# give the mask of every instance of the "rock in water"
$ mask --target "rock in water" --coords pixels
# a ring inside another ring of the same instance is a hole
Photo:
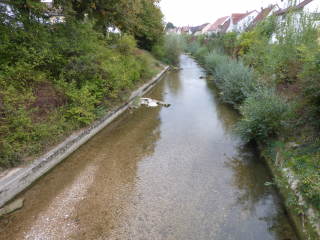
[[[23,203],[24,199],[22,198],[16,200],[10,204],[0,209],[0,219],[3,215],[8,214],[16,210],[20,209],[23,205]]]

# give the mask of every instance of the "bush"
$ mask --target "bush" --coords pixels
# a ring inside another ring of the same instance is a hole
[[[134,54],[135,49],[137,48],[137,45],[135,40],[133,36],[127,34],[123,34],[121,38],[118,39],[117,44],[117,48],[116,46],[117,51],[123,55],[130,55]]]
[[[205,56],[207,55],[207,49],[205,47],[201,47],[199,48],[198,48],[194,55],[201,63],[204,63]]]
[[[234,53],[235,48],[236,44],[237,36],[238,34],[235,32],[231,32],[222,34],[221,35],[218,40],[218,44],[227,55],[232,56]]]
[[[225,54],[224,55],[220,49],[216,49],[218,50],[213,50],[211,51],[205,56],[204,61],[205,66],[211,75],[215,75],[215,73],[216,69],[219,64],[226,64],[230,59]]]
[[[171,65],[177,65],[179,61],[179,57],[180,55],[183,51],[185,47],[185,43],[184,37],[176,34],[167,34],[165,38],[165,43],[163,48],[165,53],[164,58],[165,62]]]
[[[317,24],[314,23],[314,16],[304,12],[297,13],[292,11],[286,14],[286,20],[281,27],[275,33],[275,43],[271,45],[268,52],[265,56],[265,64],[264,73],[272,72],[277,75],[278,81],[288,83],[296,81],[299,77],[299,73],[303,70],[303,66],[300,55],[300,47],[306,45],[308,52],[314,52],[318,48],[317,44],[318,30]]]
[[[150,55],[145,51],[136,48],[135,40],[130,35],[122,35],[122,39],[116,38],[111,40],[95,30],[95,22],[87,20],[78,22],[71,19],[63,24],[50,25],[37,23],[27,31],[16,26],[6,26],[5,36],[0,36],[0,98],[0,167],[17,165],[25,159],[55,144],[76,129],[90,123],[104,114],[106,110],[125,100],[127,92],[133,88],[136,84],[150,78],[156,72],[151,69]]]
[[[197,42],[191,42],[189,45],[189,50],[192,55],[194,55],[198,49],[199,48],[202,46]]]
[[[237,124],[234,133],[246,142],[248,142],[251,140],[257,140],[260,144],[269,138],[275,138],[284,131],[287,114],[291,107],[286,101],[286,99],[276,95],[274,89],[258,88],[253,92],[244,100],[243,105],[239,107],[240,112],[242,116],[240,120]]]
[[[198,36],[197,37],[197,42],[201,45],[203,45],[206,39],[205,35],[200,35]]]
[[[257,84],[257,80],[255,78],[253,73],[253,69],[248,67],[244,65],[242,61],[232,60],[220,62],[215,69],[215,79],[217,86],[222,92],[221,96],[224,101],[232,104],[236,106],[237,105],[242,103],[249,93],[255,90]]]

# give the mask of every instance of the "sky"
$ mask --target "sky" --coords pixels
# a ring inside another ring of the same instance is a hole
[[[274,4],[280,2],[280,0],[161,0],[159,5],[164,16],[165,23],[172,22],[175,26],[180,27],[189,25],[194,26],[200,25],[205,23],[209,23],[213,24],[218,18],[226,16],[230,16],[231,13],[246,13],[247,9],[249,12],[256,9],[259,13],[262,7],[266,8],[270,4]]]

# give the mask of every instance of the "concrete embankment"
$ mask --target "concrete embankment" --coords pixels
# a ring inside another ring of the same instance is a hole
[[[129,107],[137,96],[142,96],[158,83],[169,67],[167,66],[164,70],[146,84],[141,87],[132,93],[130,100],[119,107],[111,111],[105,116],[96,121],[84,130],[71,136],[65,141],[58,146],[35,161],[30,165],[26,167],[12,170],[12,171],[0,180],[0,207],[1,207],[31,185],[35,181],[51,169],[62,161],[69,155],[96,134],[120,115]]]
[[[312,219],[316,217],[316,212],[311,204],[308,204],[308,209],[302,212],[298,211],[303,208],[306,204],[303,198],[296,185],[297,181],[294,176],[288,173],[289,169],[282,169],[283,173],[282,173],[276,168],[272,162],[264,158],[265,162],[269,169],[269,170],[274,178],[281,179],[285,178],[288,182],[290,186],[289,188],[282,186],[277,186],[280,195],[284,203],[291,197],[290,194],[291,191],[295,193],[296,196],[299,200],[299,206],[295,205],[286,206],[286,209],[291,220],[294,225],[298,235],[300,239],[320,239],[320,223],[316,222],[312,223]]]

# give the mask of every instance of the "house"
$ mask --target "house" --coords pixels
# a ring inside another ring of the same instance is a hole
[[[305,11],[306,11],[311,13],[316,11],[319,10],[320,4],[318,0],[281,0],[278,4],[282,9],[282,11],[286,11],[290,6],[292,6],[296,9],[294,10],[302,9]]]
[[[279,25],[283,28],[287,13],[289,13],[293,9],[295,14],[294,15],[294,20],[293,22],[296,28],[299,29],[301,25],[300,18],[300,14],[298,13],[305,12],[306,12],[310,14],[314,14],[316,17],[315,23],[318,24],[320,23],[320,15],[318,11],[320,6],[320,2],[317,0],[282,0],[280,4],[282,3],[283,9],[278,10],[273,14],[277,17],[277,21]],[[275,34],[273,34],[271,42],[275,42],[278,41]],[[285,35],[285,33],[283,30],[282,34]]]
[[[256,16],[250,24],[251,27],[255,27],[258,23],[260,21],[261,21],[266,18],[269,17],[280,9],[278,5],[279,4],[273,4],[275,5],[271,5],[267,8],[261,8],[261,12]]]
[[[48,6],[49,12],[48,10],[49,20],[51,24],[57,23],[61,23],[65,21],[65,18],[62,13],[62,9],[61,7],[55,8],[52,3],[53,2],[46,2],[46,3]]]
[[[181,29],[181,34],[191,34],[191,30],[189,26],[183,26]]]
[[[196,26],[194,27],[190,27],[190,31],[192,35],[195,35],[196,32],[200,26]]]
[[[166,30],[166,34],[175,34],[176,32],[175,28],[173,29],[168,29]]]
[[[225,21],[227,21],[229,18],[229,16],[225,16],[225,17],[218,18],[207,31],[209,37],[212,33],[216,33],[214,34],[218,33],[219,29],[219,25],[223,25]]]
[[[320,4],[318,0],[284,0],[280,1],[283,3],[283,9],[281,9],[275,12],[275,15],[278,19],[280,21],[285,19],[285,16],[288,11],[290,11],[290,8],[293,7],[295,11],[302,11],[307,12],[313,14],[318,14],[320,9]]]
[[[223,24],[218,26],[219,30],[217,30],[221,33],[226,33],[229,28],[231,20],[230,19],[230,18],[223,23]]]
[[[232,13],[230,19],[230,25],[228,29],[227,28],[227,32],[230,32],[235,31],[240,32],[244,31],[259,13],[257,10],[253,10],[244,14],[238,13]]]
[[[172,29],[168,29],[166,30],[166,34],[176,34],[181,35],[181,28],[174,28]]]
[[[202,35],[207,34],[207,30],[211,27],[211,24],[210,23],[206,23],[204,24],[203,24],[199,26],[194,34],[195,35]]]

